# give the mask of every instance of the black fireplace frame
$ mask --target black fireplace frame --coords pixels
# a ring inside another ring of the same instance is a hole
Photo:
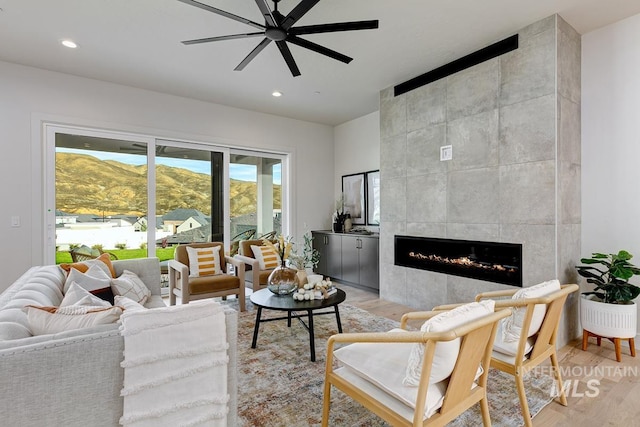
[[[394,240],[394,265],[431,271],[519,287],[523,287],[522,274],[522,244],[465,240],[395,235]],[[463,266],[435,261],[426,258],[429,254],[433,254],[436,247],[440,248],[439,256],[461,258],[473,254],[473,258],[478,260],[476,264],[488,265],[499,265],[508,267],[506,271],[499,271],[495,269],[472,266]],[[410,257],[409,252],[417,252],[421,254],[420,258]],[[403,245],[405,242],[410,245],[411,251],[405,249]]]

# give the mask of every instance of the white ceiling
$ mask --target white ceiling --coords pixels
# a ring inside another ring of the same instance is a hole
[[[322,0],[296,24],[301,25],[376,19],[380,20],[380,29],[302,36],[355,59],[348,65],[296,46],[289,45],[302,74],[294,79],[273,42],[242,71],[232,71],[261,39],[255,38],[185,46],[181,40],[257,31],[251,27],[174,0],[0,0],[0,60],[32,66],[236,107],[321,123],[336,125],[377,110],[379,90],[419,75],[515,33],[518,29],[557,12],[582,34],[640,12],[640,0]],[[258,22],[263,22],[254,0],[199,0],[204,3]],[[278,8],[286,15],[300,0],[282,0]],[[61,47],[60,40],[71,38],[80,46],[76,50]],[[285,95],[273,99],[271,91],[278,89]]]

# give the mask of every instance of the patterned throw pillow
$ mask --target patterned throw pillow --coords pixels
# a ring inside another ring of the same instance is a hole
[[[63,299],[60,304],[60,307],[75,305],[90,306],[112,306],[108,302],[92,294],[74,281],[71,284]]]
[[[122,275],[119,277],[111,280],[111,288],[114,294],[114,295],[125,296],[140,304],[144,305],[151,295],[151,291],[146,286],[142,280],[134,273],[128,270],[124,270]]]
[[[114,300],[114,296],[111,287],[111,278],[108,273],[105,273],[102,268],[96,265],[92,265],[85,274],[74,268],[72,268],[66,280],[64,288],[64,294],[68,291],[72,283],[76,283],[92,294],[112,304]]]
[[[220,246],[197,248],[186,246],[189,260],[189,277],[196,277],[222,274],[220,259]]]
[[[260,269],[262,270],[273,269],[279,266],[281,261],[278,253],[271,247],[262,245],[263,246],[251,245],[251,248],[255,259],[258,260]]]
[[[106,254],[101,254],[98,258],[81,262],[73,263],[63,263],[59,265],[68,275],[72,268],[80,271],[84,273],[92,266],[96,264],[104,269],[110,273],[111,277],[117,277],[109,255],[110,254],[104,253]]]

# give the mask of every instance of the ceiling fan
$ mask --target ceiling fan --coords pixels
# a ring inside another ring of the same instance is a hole
[[[348,64],[353,58],[299,37],[300,35],[370,29],[378,29],[378,20],[348,22],[301,26],[293,27],[305,14],[321,0],[301,0],[286,17],[278,11],[278,4],[280,0],[273,0],[274,8],[270,8],[267,0],[254,0],[264,18],[265,23],[261,24],[194,0],[177,0],[182,2],[257,28],[261,31],[256,32],[188,40],[181,42],[186,45],[205,43],[226,40],[265,36],[263,40],[245,57],[235,69],[235,71],[241,71],[269,44],[274,41],[294,77],[301,74],[289,48],[287,42],[294,44]]]

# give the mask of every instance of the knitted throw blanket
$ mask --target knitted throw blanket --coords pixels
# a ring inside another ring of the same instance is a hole
[[[120,425],[133,427],[160,426],[226,426],[227,404],[229,397],[227,393],[227,367],[228,363],[225,318],[222,306],[214,300],[175,306],[130,312],[126,312],[121,316],[122,324],[120,330],[124,340],[124,384],[121,393],[124,398],[123,415],[120,420]]]

